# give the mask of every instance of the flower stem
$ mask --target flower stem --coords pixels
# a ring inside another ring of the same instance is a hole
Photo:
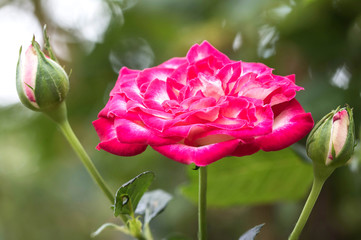
[[[73,131],[68,121],[67,120],[60,123],[59,122],[59,126],[68,141],[78,156],[89,173],[93,179],[101,189],[106,196],[113,205],[114,203],[114,197],[112,193],[95,167],[93,163],[81,144],[76,136]]]
[[[59,127],[70,144],[93,179],[101,189],[105,195],[113,205],[114,203],[114,196],[99,173],[88,155],[78,139],[72,129],[68,121],[67,114],[67,110],[65,102],[63,102],[56,108],[52,109],[42,112],[47,116],[55,122]],[[126,225],[128,221],[128,217],[125,215],[120,215],[125,225]]]
[[[206,214],[207,204],[206,200],[207,186],[207,168],[205,167],[200,167],[199,170],[199,195],[198,202],[199,200],[198,207],[198,240],[206,240],[207,238],[207,229]]]
[[[334,169],[322,169],[322,171],[319,167],[315,166],[314,167],[314,179],[311,191],[305,204],[301,214],[293,230],[288,239],[289,240],[297,240],[303,229],[317,200],[320,193],[325,182],[329,176],[330,176]]]
[[[146,224],[144,228],[144,234],[146,239],[149,240],[153,240],[153,237],[150,229],[149,224]]]

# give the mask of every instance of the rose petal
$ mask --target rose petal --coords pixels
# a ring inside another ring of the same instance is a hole
[[[248,82],[254,82],[257,76],[255,73],[246,73],[246,74],[241,76],[234,82],[229,82],[226,87],[226,92],[229,92],[229,95],[234,96],[242,96],[243,91],[242,93],[241,89],[245,86],[247,86]]]
[[[142,153],[147,148],[147,144],[126,144],[118,142],[113,122],[114,121],[104,118],[100,118],[94,121],[93,120],[93,125],[100,138],[100,142],[96,148],[99,150],[102,149],[110,153],[121,156],[133,156]]]
[[[251,141],[240,142],[235,151],[230,155],[240,157],[250,155],[255,153],[259,151],[260,150],[260,146],[255,143],[255,142],[251,140]]]
[[[22,86],[25,93],[30,103],[36,107],[38,107],[36,102],[35,95],[36,81],[36,77],[38,66],[38,57],[36,53],[35,49],[31,44],[25,53],[25,59],[22,63],[22,68],[24,72],[23,72],[21,77],[23,82]]]
[[[305,113],[302,107],[297,100],[293,99],[291,101],[274,106],[273,110],[275,114],[273,129],[272,133],[258,138],[256,141],[260,146],[262,150],[267,151],[274,151],[279,150],[285,148],[298,141],[305,137],[312,128],[314,124],[312,117],[310,113]]]
[[[212,55],[198,61],[193,64],[189,65],[187,69],[187,78],[190,79],[196,78],[200,73],[211,76],[215,75],[216,72],[224,66],[224,63]]]
[[[228,57],[216,49],[210,44],[206,41],[205,41],[200,44],[201,45],[196,44],[191,47],[186,57],[189,63],[191,64],[195,62],[210,56],[213,56],[221,61],[225,64],[231,62]]]
[[[146,70],[141,71],[136,80],[138,88],[139,88],[141,93],[144,93],[147,89],[149,85],[149,83],[156,79],[163,81],[166,81],[168,77],[170,77],[174,70],[172,69],[157,67],[153,67],[155,68],[144,69]]]
[[[250,73],[248,72],[259,74],[257,75],[271,74],[273,69],[267,66],[262,63],[246,62],[242,62],[242,66],[243,74]]]
[[[169,93],[168,91],[166,82],[156,79],[151,82],[150,83],[144,95],[144,100],[154,104],[157,107],[151,107],[146,104],[148,107],[163,110],[162,103],[168,100],[175,99],[176,99],[176,96],[170,91]]]
[[[116,119],[114,122],[115,130],[116,128],[117,139],[122,143],[149,144],[154,145],[166,145],[176,143],[182,139],[179,137],[170,136],[167,138],[161,137],[160,135],[148,128],[143,124],[141,122],[137,123],[124,119]]]
[[[129,75],[126,77],[121,81],[118,80],[117,85],[119,81],[119,89],[116,91],[112,90],[111,95],[111,96],[117,94],[123,94],[129,99],[138,102],[142,102],[143,99],[140,91],[136,83],[136,76],[133,76]]]
[[[340,153],[344,146],[347,139],[349,123],[350,123],[349,118],[347,111],[348,110],[344,110],[337,112],[333,117],[332,138],[332,142],[336,157]],[[331,147],[329,151],[333,150],[332,149]],[[332,154],[330,152],[328,155]]]
[[[156,67],[161,68],[163,68],[176,69],[180,67],[180,66],[185,64],[186,62],[187,64],[187,59],[184,57],[174,57],[176,58],[172,58],[161,64]]]
[[[101,149],[115,155],[122,156],[134,156],[140,154],[146,150],[147,146],[148,145],[136,144],[127,144],[121,143],[116,139],[112,139],[112,140],[104,142],[99,143],[96,148],[99,150]]]
[[[224,86],[222,86],[225,92],[225,94],[229,94],[231,85],[233,86],[235,81],[242,75],[242,62],[240,61],[238,62],[234,62],[226,65],[218,71],[218,72],[215,77],[221,81],[223,85]]]
[[[104,108],[99,112],[98,117],[103,117],[105,118],[117,116],[118,117],[122,117],[126,115],[127,111],[127,104],[125,100],[125,97],[121,95],[113,95],[115,96],[111,96],[108,102]]]
[[[296,85],[289,78],[285,77],[278,76],[276,75],[271,74],[267,75],[262,75],[253,80],[246,83],[239,89],[238,95],[245,96],[245,97],[261,99],[264,101],[264,104],[270,104],[271,106],[276,105],[283,102],[286,102],[294,98],[296,94],[296,91],[302,90],[303,88]]]
[[[112,96],[118,93],[120,90],[123,83],[128,81],[131,80],[135,81],[136,78],[140,71],[138,70],[132,70],[125,67],[124,67],[120,70],[118,78],[113,89],[111,90],[110,95],[111,96]]]
[[[154,149],[163,155],[169,158],[184,164],[189,164],[194,163],[198,166],[205,166],[210,164],[218,160],[231,154],[236,148],[238,146],[239,140],[229,140],[231,141],[222,142],[208,145],[199,147],[195,147],[182,144],[177,144],[158,146],[150,146]]]

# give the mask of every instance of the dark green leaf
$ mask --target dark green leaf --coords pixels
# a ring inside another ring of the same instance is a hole
[[[260,229],[264,226],[264,222],[263,224],[258,225],[249,230],[240,237],[239,240],[254,240],[256,236],[260,231]]]
[[[223,159],[208,166],[208,190],[207,201],[210,206],[224,207],[234,205],[249,205],[269,203],[284,200],[297,200],[305,196],[309,188],[312,181],[312,166],[304,162],[300,161],[299,156],[289,149],[284,150],[275,152],[259,152],[253,155],[239,158],[235,157],[231,157]],[[195,202],[197,201],[198,185],[198,172],[189,169],[191,183],[183,188],[182,192],[188,197]]]
[[[162,190],[158,189],[153,191],[147,192],[144,194],[139,203],[135,212],[138,214],[143,214],[145,215],[144,220],[144,224],[148,224],[150,221],[164,210],[168,203],[172,198],[172,196],[168,193]]]
[[[131,214],[137,206],[141,198],[152,182],[154,178],[154,173],[148,171],[143,173],[142,173],[120,187],[116,193],[114,208],[114,215],[117,216],[121,214]]]

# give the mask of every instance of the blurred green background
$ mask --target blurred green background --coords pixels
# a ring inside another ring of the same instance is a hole
[[[331,110],[346,103],[353,106],[357,133],[361,119],[361,0],[160,0],[62,0],[0,0],[0,240],[90,239],[90,234],[105,222],[120,223],[112,215],[108,202],[93,182],[55,125],[43,115],[32,112],[19,104],[15,90],[15,69],[20,45],[29,46],[33,32],[41,43],[41,26],[47,24],[54,50],[68,72],[72,68],[71,88],[67,101],[70,123],[105,179],[114,191],[129,179],[146,170],[155,171],[156,178],[150,189],[162,188],[175,196],[165,211],[151,223],[155,239],[161,239],[172,233],[181,233],[190,239],[196,239],[197,223],[197,208],[193,201],[194,185],[187,186],[197,173],[189,167],[169,160],[149,148],[144,154],[134,157],[118,157],[95,149],[98,138],[91,124],[107,101],[109,92],[117,78],[117,73],[122,66],[138,69],[154,66],[174,56],[184,56],[191,45],[206,40],[234,60],[262,62],[275,69],[273,73],[281,75],[296,74],[296,83],[306,89],[296,95],[306,111],[311,112],[316,121]],[[227,158],[209,166],[209,240],[236,239],[248,229],[261,223],[267,223],[257,239],[270,240],[287,239],[301,210],[310,186],[312,170],[308,163],[290,150],[259,155],[241,159]],[[358,150],[350,165],[337,170],[327,182],[300,239],[361,240],[361,182]],[[130,239],[118,232],[107,231],[94,239]],[[302,151],[304,141],[292,149]]]

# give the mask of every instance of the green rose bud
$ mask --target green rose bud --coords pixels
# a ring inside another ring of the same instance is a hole
[[[348,160],[352,157],[354,151],[355,141],[355,134],[353,116],[351,108],[347,106],[347,108],[337,109],[329,113],[318,122],[309,135],[307,141],[306,146],[307,154],[313,161],[318,168],[323,167],[334,169],[335,168],[345,165]]]
[[[40,49],[39,45],[34,39],[23,57],[19,56],[16,73],[16,81],[18,94],[21,101],[25,106],[33,110],[48,113],[58,108],[64,100],[67,95],[69,88],[69,81],[68,76],[62,67],[56,62],[44,55],[44,54]],[[20,54],[21,56],[21,49]]]

